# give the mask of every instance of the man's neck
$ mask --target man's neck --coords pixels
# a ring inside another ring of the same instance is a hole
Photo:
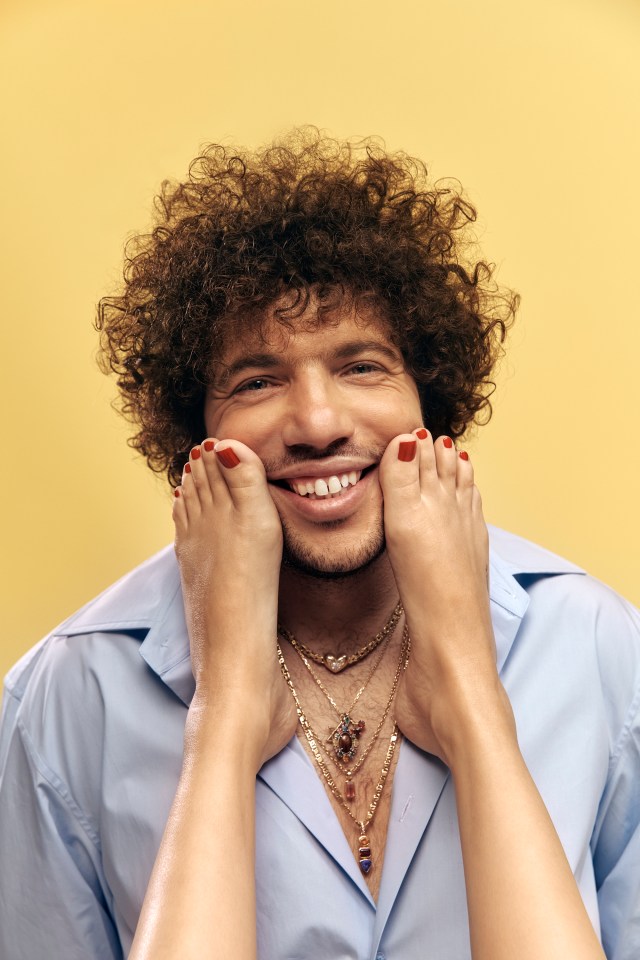
[[[364,644],[383,628],[398,600],[398,593],[392,571],[385,553],[363,571],[338,580],[329,580],[302,574],[289,567],[283,567],[280,580],[279,609],[279,621],[301,641],[320,653],[333,653],[340,655]]]

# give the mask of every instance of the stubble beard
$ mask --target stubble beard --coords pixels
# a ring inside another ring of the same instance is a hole
[[[332,553],[330,549],[323,551],[314,549],[292,530],[290,526],[283,520],[283,553],[282,562],[283,566],[296,572],[318,580],[339,580],[358,575],[377,560],[385,551],[384,525],[382,515],[376,524],[363,538],[360,542],[349,548],[341,548]],[[325,528],[339,530],[342,520],[324,524]]]

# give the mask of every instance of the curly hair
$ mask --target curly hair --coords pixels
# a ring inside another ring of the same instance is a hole
[[[145,455],[152,470],[167,473],[171,485],[178,485],[190,448],[205,435],[203,408],[206,390],[232,331],[234,340],[249,329],[259,330],[267,309],[286,293],[293,293],[293,306],[276,314],[287,325],[305,310],[313,290],[328,307],[318,310],[318,322],[335,310],[336,297],[374,298],[418,386],[425,422],[433,433],[459,437],[471,422],[485,422],[491,417],[492,371],[519,300],[515,293],[499,288],[492,278],[493,266],[481,260],[467,264],[464,254],[474,247],[470,227],[477,215],[456,181],[429,184],[424,163],[401,152],[390,154],[378,138],[346,143],[325,137],[315,128],[305,126],[262,150],[252,152],[211,144],[191,165],[185,183],[164,182],[156,203],[156,221],[152,232],[128,241],[122,291],[100,301],[96,325],[101,335],[101,368],[118,374],[119,410],[138,427],[129,444]]]

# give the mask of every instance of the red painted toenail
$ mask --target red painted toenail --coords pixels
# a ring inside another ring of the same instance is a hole
[[[214,442],[210,440],[206,440],[203,445],[205,450],[205,451],[210,452],[214,449]]]
[[[453,445],[453,442],[451,438],[447,437],[446,436],[443,440],[443,444],[446,448],[450,449]]]
[[[195,447],[191,449],[190,454],[191,459],[195,460],[201,457],[201,451],[199,446],[195,446]]]
[[[174,491],[174,496],[177,498],[181,497],[180,496],[180,490],[177,488],[175,488]]]
[[[459,456],[462,460],[467,461],[469,460],[469,456],[467,452],[465,451],[460,451]]]
[[[400,442],[398,450],[398,461],[409,462],[414,459],[416,451],[416,440],[412,441],[408,441]]]
[[[185,474],[186,473],[191,473],[191,467],[190,463],[187,462],[184,467]]]
[[[221,450],[217,450],[216,452],[219,459],[226,468],[232,468],[239,464],[240,460],[232,448],[226,448]]]
[[[419,439],[423,440],[427,438],[428,436],[428,432],[425,428],[421,428],[416,431],[416,435]]]

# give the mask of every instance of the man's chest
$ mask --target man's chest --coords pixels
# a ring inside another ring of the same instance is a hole
[[[297,739],[310,761],[318,781],[330,804],[339,827],[343,833],[358,869],[374,897],[378,897],[391,803],[392,785],[402,738],[395,723],[393,707],[401,668],[405,661],[406,650],[399,644],[372,666],[362,662],[359,668],[339,676],[319,676],[318,671],[302,658],[306,667],[298,660],[291,663],[299,721]]]
[[[299,740],[314,761],[314,767],[330,802],[338,824],[344,835],[359,869],[375,901],[378,897],[384,860],[392,798],[393,781],[402,739],[391,718],[389,726],[391,733],[374,744],[367,759],[369,763],[368,769],[362,769],[353,774],[338,768],[335,773],[329,769],[328,763],[318,763],[318,747],[314,752],[301,728],[298,735]]]

